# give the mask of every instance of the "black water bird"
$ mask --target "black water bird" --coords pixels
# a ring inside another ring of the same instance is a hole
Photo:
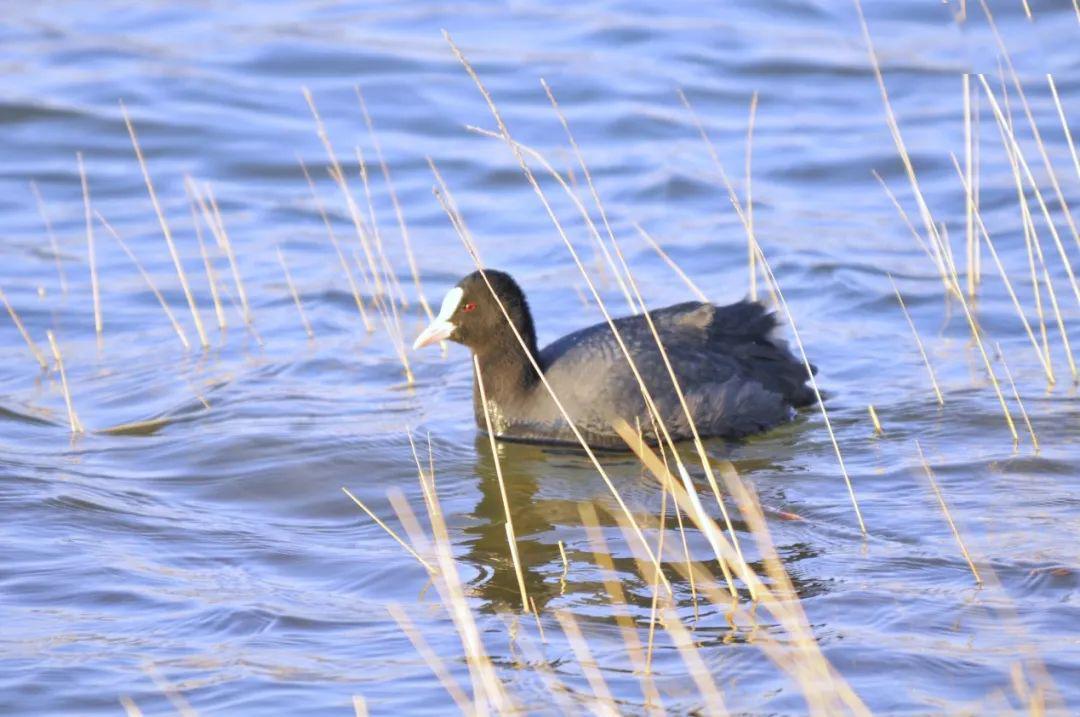
[[[414,350],[445,339],[466,345],[478,359],[493,429],[499,439],[577,445],[577,439],[540,379],[521,341],[591,447],[626,448],[612,425],[617,418],[641,427],[650,443],[657,440],[639,384],[607,322],[572,332],[539,351],[531,312],[520,286],[507,273],[490,269],[468,275],[447,293],[437,316],[415,341]],[[796,408],[815,402],[805,365],[793,356],[784,342],[774,336],[779,322],[760,303],[745,300],[726,306],[691,301],[649,311],[675,374],[700,437],[736,438],[760,432],[791,419]],[[620,318],[613,321],[651,396],[673,440],[691,439],[692,431],[655,338],[643,315]],[[485,428],[479,389],[474,378],[474,412],[478,427]],[[520,336],[521,342],[507,323],[507,315]]]

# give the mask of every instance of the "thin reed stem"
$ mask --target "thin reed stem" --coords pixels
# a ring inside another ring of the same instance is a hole
[[[309,186],[313,201],[326,229],[333,248],[346,277],[350,292],[353,297],[362,321],[367,332],[370,333],[374,331],[374,326],[368,316],[367,311],[358,288],[351,268],[344,254],[325,208],[319,196],[315,185],[303,160],[298,157],[298,163]]]
[[[97,267],[91,204],[89,188],[82,152],[77,152],[76,156],[82,191],[91,285],[95,333],[100,338],[103,332],[103,324],[100,297],[100,290]]]
[[[616,621],[634,671],[638,674],[644,700],[647,705],[660,707],[662,703],[643,651],[636,624],[632,616],[628,614],[626,596],[617,573],[595,509],[591,503],[579,503],[579,512],[592,549],[595,563],[602,570],[603,576],[602,580],[614,611]],[[657,555],[663,555],[658,549]]]
[[[328,157],[331,177],[338,186],[345,201],[356,232],[358,241],[363,251],[374,287],[374,294],[381,294],[383,289],[365,225],[358,206],[354,198],[345,174],[337,158],[322,119],[318,111],[309,88],[303,87],[302,91],[311,111],[316,124],[316,132],[323,145]]]
[[[1032,329],[1009,279],[1005,268],[990,237],[989,233],[981,217],[981,213],[976,211],[974,215],[979,230],[989,250],[1005,286],[1008,294],[1023,325],[1038,359],[1044,370],[1049,384],[1053,384],[1056,380],[1049,359],[1049,355],[1044,353]],[[951,155],[955,168],[959,174],[961,182],[965,184],[965,192],[967,187],[955,155]]]
[[[1078,178],[1080,180],[1080,156],[1073,141],[1071,131],[1053,78],[1051,74],[1047,73],[1047,79],[1051,92],[1062,126],[1064,135],[1066,139]]]
[[[42,369],[48,369],[49,365],[47,360],[44,354],[34,341],[27,331],[23,323],[15,310],[10,303],[5,293],[0,288],[0,298],[12,320],[35,360]]]
[[[561,123],[584,176],[610,242],[614,244],[614,234],[609,221],[608,216],[592,178],[592,174],[569,126],[568,122],[551,89],[545,79],[541,78],[541,83],[555,112]],[[620,270],[614,263],[610,251],[601,239],[598,243],[604,258],[628,304],[632,312],[636,314],[636,309]]]
[[[60,374],[63,393],[69,421],[70,429],[72,434],[80,434],[85,432],[82,424],[75,410],[72,399],[60,349],[52,331],[50,330],[47,335],[55,363]]]
[[[36,182],[31,180],[29,184],[36,203],[39,214],[43,222],[53,255],[58,276],[61,293],[67,296],[68,290],[67,278],[63,265],[58,241],[53,229],[52,223],[46,205]]]
[[[171,231],[159,202],[145,159],[138,141],[136,132],[125,105],[121,100],[120,105],[122,114],[138,161],[143,175],[150,199],[156,214],[172,259],[194,322],[201,346],[206,349],[210,345],[192,292],[189,285],[180,257],[172,237]]]
[[[208,252],[202,229],[202,224],[197,213],[197,202],[193,192],[194,184],[189,176],[185,176],[184,182],[194,229],[209,286],[217,323],[220,331],[224,331],[227,327],[227,319],[219,294],[217,273]]]
[[[473,714],[475,706],[449,672],[440,658],[435,654],[421,632],[417,629],[400,605],[393,603],[387,606],[387,610],[431,669],[463,715]]]
[[[981,585],[983,581],[975,564],[971,557],[969,552],[952,517],[946,502],[935,478],[932,470],[925,456],[918,439],[915,444],[924,470],[945,517],[977,584]]]
[[[908,311],[905,303],[891,274],[887,274],[899,304],[910,329],[921,357],[925,366],[935,395],[939,406],[944,406],[943,394],[939,386],[932,366],[914,323]]]
[[[506,520],[506,530],[509,548],[514,567],[521,598],[523,612],[530,613],[529,599],[526,588],[514,530],[511,509],[501,466],[495,432],[492,425],[489,405],[487,401],[483,377],[477,357],[473,355],[474,370],[481,397],[486,430],[488,437]]]
[[[370,517],[393,539],[400,545],[422,565],[430,574],[434,575],[437,571],[392,529],[387,525],[371,510],[346,488],[342,487],[343,492]]]
[[[1014,398],[1020,410],[1022,418],[1029,432],[1033,446],[1033,450],[1037,453],[1039,450],[1039,442],[1028,413],[1022,401],[1011,371],[1009,368],[1003,352],[999,343],[995,343],[998,359],[1000,360],[1007,379],[1009,381]]]
[[[112,237],[120,246],[135,266],[157,300],[161,306],[184,348],[189,350],[190,344],[186,334],[151,277],[138,259],[118,233],[100,212],[95,212],[97,218]]]
[[[850,477],[847,471],[845,463],[814,374],[792,314],[779,286],[772,269],[759,245],[758,247],[759,259],[768,279],[780,301],[791,328],[793,336],[806,370],[809,381],[819,407],[854,509],[861,532],[866,536],[867,532]]]
[[[280,246],[275,247],[278,260],[283,272],[288,289],[296,307],[306,334],[310,338],[314,338],[314,333],[311,325],[304,311],[300,295],[295,285],[283,253]]]
[[[753,138],[758,102],[758,92],[754,91],[750,103],[745,154],[745,201],[746,225],[748,238],[747,255],[748,262],[749,296],[752,301],[757,301],[757,277],[753,214],[752,187],[752,152]]]
[[[363,117],[378,162],[395,212],[408,265],[412,276],[418,299],[425,313],[430,320],[434,318],[434,314],[425,296],[421,282],[420,275],[407,226],[389,168],[382,151],[381,144],[376,133],[363,96],[358,84],[355,88]]]
[[[709,299],[704,293],[693,281],[663,249],[649,233],[639,224],[635,223],[634,226],[640,235],[666,264],[672,269],[701,302],[709,303]]]
[[[555,615],[574,653],[587,681],[595,696],[594,707],[598,715],[607,715],[611,717],[617,717],[620,713],[611,692],[573,615],[569,611],[557,610]]]

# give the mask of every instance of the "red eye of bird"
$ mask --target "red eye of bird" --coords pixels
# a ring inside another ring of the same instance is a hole
[[[470,302],[463,305],[463,312],[470,312],[474,311],[477,307],[476,303]]]

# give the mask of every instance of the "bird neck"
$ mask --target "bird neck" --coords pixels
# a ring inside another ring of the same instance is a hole
[[[540,381],[529,355],[538,361],[538,353],[534,340],[530,342],[529,337],[525,337],[528,344],[528,355],[514,336],[510,335],[508,340],[492,342],[476,355],[483,381],[484,389],[488,402],[496,408],[508,406],[525,398],[533,391]],[[478,422],[483,426],[483,415],[481,411],[481,397],[479,387],[474,376],[474,407]]]

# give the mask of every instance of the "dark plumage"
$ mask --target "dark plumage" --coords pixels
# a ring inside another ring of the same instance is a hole
[[[695,424],[702,437],[740,437],[759,432],[791,419],[795,408],[815,402],[804,365],[791,354],[784,342],[772,336],[778,321],[760,303],[743,301],[724,307],[698,302],[686,302],[649,312],[679,381]],[[440,315],[416,341],[415,349],[445,338],[469,346],[480,363],[495,433],[502,439],[549,443],[578,443],[537,374],[479,271],[463,278],[444,301]],[[626,448],[610,424],[616,417],[645,428],[650,439],[655,441],[643,396],[631,369],[606,322],[573,332],[538,351],[532,317],[524,294],[508,273],[484,270],[489,282],[568,413],[592,446]],[[651,330],[643,316],[630,316],[613,321],[674,440],[691,439],[692,433]],[[478,387],[474,386],[474,411],[478,426],[485,428]]]

